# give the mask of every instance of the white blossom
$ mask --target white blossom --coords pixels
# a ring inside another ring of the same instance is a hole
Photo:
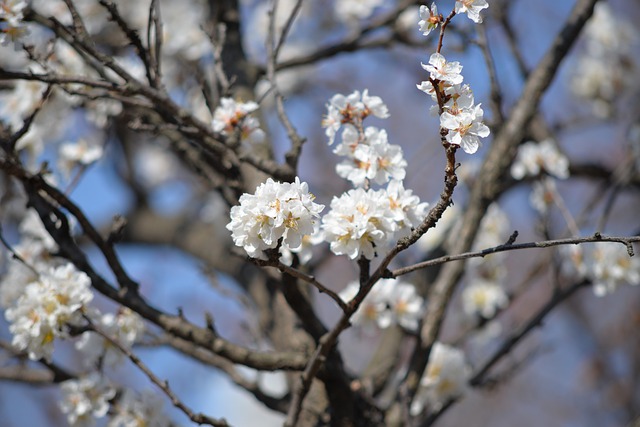
[[[215,109],[212,122],[212,127],[214,131],[219,132],[226,136],[232,136],[238,130],[241,138],[241,139],[253,142],[260,142],[264,137],[264,133],[259,126],[258,119],[249,115],[258,109],[258,104],[252,101],[245,103],[236,101],[230,98],[221,98],[219,106]]]
[[[482,23],[482,18],[479,13],[484,9],[489,7],[489,6],[486,0],[457,0],[455,4],[455,12],[459,14],[460,13],[466,13],[469,19],[470,19],[476,23]]]
[[[337,17],[341,20],[347,22],[352,22],[365,19],[372,15],[374,9],[382,4],[384,0],[336,0],[335,8]]]
[[[296,249],[301,245],[303,236],[312,234],[314,230],[314,224],[324,206],[313,202],[315,197],[309,193],[307,183],[302,183],[297,176],[294,183],[285,183],[275,182],[270,178],[258,187],[253,195],[245,193],[239,198],[240,205],[231,208],[231,222],[225,227],[231,232],[235,244],[244,248],[250,257],[266,259],[264,250],[275,248],[280,238],[291,249]]]
[[[363,120],[370,115],[380,118],[385,118],[389,117],[388,109],[380,97],[376,96],[370,96],[366,88],[362,93],[355,91],[349,95],[336,94],[332,97],[327,105],[327,114],[323,120],[322,125],[329,140],[329,145],[333,144],[337,132],[343,124],[361,125]]]
[[[415,332],[424,309],[423,298],[418,295],[412,284],[395,279],[380,279],[373,287],[364,299],[351,319],[352,323],[370,332],[375,328],[384,329],[394,325],[399,325],[404,328]],[[352,282],[338,294],[346,302],[350,302],[360,289],[359,282]]]
[[[472,154],[476,152],[481,145],[480,138],[484,138],[488,136],[490,132],[489,128],[482,123],[483,117],[483,111],[478,103],[473,109],[466,109],[455,115],[445,111],[440,117],[440,121],[441,127],[449,130],[445,139],[451,144],[461,146],[466,153]]]
[[[594,292],[597,296],[603,296],[614,291],[622,284],[640,285],[640,261],[637,257],[630,257],[624,245],[611,243],[609,244],[600,244],[594,245],[588,254],[587,269],[587,276],[592,280]]]
[[[425,406],[433,410],[437,410],[450,399],[461,395],[466,390],[470,374],[470,368],[466,363],[464,353],[459,349],[437,342],[432,347],[426,370],[420,384],[420,388],[411,408],[411,412],[416,415],[420,413]]]
[[[412,190],[404,188],[403,182],[398,180],[393,180],[389,182],[386,190],[389,201],[389,205],[391,216],[396,223],[396,227],[399,237],[403,237],[409,234],[412,228],[417,227],[424,219],[427,213],[428,203],[424,202],[420,202],[420,198],[416,195],[414,195]]]
[[[343,152],[345,147],[349,147],[349,159],[337,165],[336,170],[338,175],[349,180],[356,186],[362,186],[369,180],[379,184],[384,184],[391,178],[399,180],[404,179],[407,163],[403,156],[402,147],[388,143],[386,131],[369,126],[365,130],[365,139],[360,143],[356,143],[355,149],[351,150],[352,145],[344,144],[349,139],[345,138],[336,151]]]
[[[67,177],[75,165],[81,165],[86,166],[96,161],[102,157],[103,153],[103,147],[95,143],[89,143],[84,139],[80,138],[76,143],[70,142],[62,145],[59,150],[59,168]]]
[[[462,83],[463,79],[461,72],[463,68],[458,61],[448,62],[442,54],[436,52],[431,55],[428,64],[421,64],[424,69],[430,73],[431,79],[443,81],[453,85]]]
[[[555,195],[557,191],[555,180],[549,177],[545,177],[539,181],[534,182],[532,185],[532,191],[529,199],[532,207],[541,214],[543,215],[547,213],[550,206],[554,203]]]
[[[474,280],[472,284],[466,286],[462,293],[463,308],[466,315],[470,317],[480,316],[486,319],[492,319],[498,310],[506,307],[508,303],[508,297],[502,286],[497,283],[480,279],[481,280]]]
[[[434,1],[429,9],[426,5],[421,5],[419,11],[420,16],[421,20],[419,22],[419,29],[423,34],[425,36],[429,35],[431,31],[435,29],[441,21],[441,17],[438,13],[437,7]]]
[[[103,418],[107,413],[110,406],[109,401],[113,399],[116,394],[116,390],[108,384],[104,377],[96,372],[94,372],[89,375],[78,379],[70,380],[63,382],[60,387],[62,394],[62,399],[60,406],[62,412],[66,414],[68,423],[74,427],[94,426],[95,418]]]
[[[36,360],[41,358],[50,359],[53,349],[53,342],[56,337],[66,337],[65,325],[69,323],[76,323],[81,317],[81,312],[92,299],[93,295],[90,289],[90,278],[82,272],[76,270],[73,264],[68,264],[59,267],[51,268],[36,280],[26,285],[23,294],[15,301],[15,305],[6,310],[5,317],[10,323],[9,330],[14,335],[12,343],[19,350],[27,351],[31,359]]]
[[[334,197],[331,203],[331,209],[322,219],[322,227],[325,241],[329,242],[331,251],[337,255],[348,255],[352,260],[362,256],[368,259],[373,259],[376,254],[376,248],[385,246],[393,236],[394,224],[390,216],[389,200],[385,191],[366,190],[359,188],[348,191],[339,197]]]
[[[569,177],[569,161],[556,147],[551,140],[547,139],[538,143],[531,141],[525,143],[520,146],[515,160],[511,168],[511,175],[518,180],[528,176],[537,176],[543,171],[550,175],[563,179]]]
[[[145,327],[143,320],[138,314],[125,307],[121,307],[117,314],[108,313],[95,316],[94,322],[98,325],[100,329],[116,340],[123,348],[131,349],[136,340],[144,333]],[[108,366],[114,366],[123,360],[123,355],[121,351],[95,332],[88,331],[82,334],[80,340],[76,342],[76,348],[83,353],[82,360],[86,367],[96,367],[99,361]]]

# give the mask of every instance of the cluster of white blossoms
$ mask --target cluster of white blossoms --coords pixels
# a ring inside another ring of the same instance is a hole
[[[116,314],[108,313],[93,313],[89,316],[98,327],[110,337],[114,339],[125,348],[131,349],[138,338],[142,336],[145,331],[145,325],[142,319],[138,314],[126,307],[121,307]],[[124,359],[124,354],[101,336],[95,332],[87,331],[82,334],[80,339],[76,342],[75,346],[83,355],[83,363],[86,367],[91,368],[102,365],[113,367]]]
[[[356,188],[332,199],[330,211],[322,218],[322,233],[332,252],[338,255],[346,255],[353,259],[361,257],[372,259],[377,255],[377,250],[385,247],[395,239],[407,235],[413,227],[418,226],[426,214],[428,204],[423,202],[410,190],[404,189],[403,181],[407,164],[400,146],[389,144],[386,131],[371,126],[365,127],[363,123],[366,118],[372,116],[383,118],[389,117],[388,108],[379,96],[370,96],[366,88],[362,93],[355,91],[349,95],[335,94],[327,105],[327,114],[323,122],[330,145],[334,142],[341,128],[340,141],[333,152],[347,159],[336,166],[338,175],[350,181]],[[369,187],[374,184],[387,186],[376,190]]]
[[[576,65],[570,75],[571,83],[571,88],[574,94],[589,101],[595,114],[603,118],[611,117],[615,110],[614,101],[621,96],[631,93],[637,94],[639,87],[636,76],[638,72],[638,63],[634,52],[640,38],[637,27],[621,16],[615,16],[611,10],[611,6],[605,2],[598,2],[595,7],[594,14],[587,24],[584,33],[586,43]]]
[[[232,232],[232,237],[236,245],[243,247],[250,257],[262,259],[268,259],[264,251],[275,248],[280,245],[290,250],[300,248],[304,235],[311,235],[314,231],[314,225],[317,221],[324,206],[313,202],[316,197],[309,193],[307,183],[301,183],[297,176],[294,183],[280,183],[269,178],[266,182],[258,186],[254,194],[244,193],[239,200],[240,204],[231,208],[231,222],[225,227]]]
[[[260,129],[258,120],[250,114],[256,111],[259,107],[257,103],[252,101],[244,103],[236,101],[231,98],[222,98],[219,105],[215,110],[213,115],[212,126],[213,130],[229,137],[234,136],[237,132],[241,141],[256,142],[261,142],[264,138],[264,131]]]
[[[560,152],[552,140],[547,139],[540,142],[529,141],[519,146],[516,158],[511,168],[511,174],[514,179],[520,180],[526,177],[538,177],[542,172],[560,179],[565,179],[569,177],[569,162],[566,156]]]
[[[62,397],[60,404],[60,408],[65,415],[66,413],[68,424],[74,427],[79,426],[93,426],[95,418],[101,418],[107,415],[110,406],[109,402],[116,396],[116,389],[110,385],[104,376],[96,372],[94,372],[86,376],[76,379],[65,381],[60,386]]]
[[[625,246],[618,243],[599,243],[592,245],[569,246],[561,248],[561,252],[564,256],[564,272],[580,279],[587,279],[592,282],[595,295],[601,297],[613,292],[619,287],[625,284],[636,286],[640,284],[640,259],[636,256],[630,257]]]
[[[164,410],[163,400],[158,394],[150,391],[145,391],[141,393],[136,393],[130,389],[126,389],[116,402],[112,405],[113,413],[106,427],[169,427],[174,425]]]
[[[46,272],[41,272],[35,280],[27,283],[21,294],[5,312],[5,317],[10,323],[9,329],[13,336],[12,345],[20,350],[28,352],[29,358],[36,361],[41,358],[50,359],[53,351],[53,345],[55,338],[60,337],[64,338],[68,336],[67,325],[77,323],[82,319],[82,314],[93,297],[90,287],[91,282],[86,274],[75,269],[74,265],[69,263],[59,267],[51,267]]]
[[[85,138],[81,138],[75,142],[68,142],[61,145],[58,152],[58,165],[61,172],[68,177],[75,166],[87,166],[102,158],[104,151],[102,146],[95,143],[89,142]]]
[[[375,285],[354,314],[351,320],[353,324],[368,330],[375,328],[385,329],[393,325],[399,325],[403,328],[413,332],[417,331],[419,321],[422,316],[424,308],[423,298],[418,295],[412,284],[394,279],[381,279]],[[358,282],[352,282],[338,294],[347,304],[356,295],[360,287]]]
[[[431,96],[433,100],[437,105],[432,108],[432,112],[440,115],[440,127],[447,130],[446,141],[450,144],[460,146],[467,153],[472,154],[476,152],[481,144],[480,138],[488,137],[491,131],[483,122],[484,113],[480,104],[476,104],[471,88],[463,83],[462,66],[458,61],[448,61],[441,53],[437,52],[431,55],[428,64],[422,64],[423,69],[429,72],[429,80],[424,81],[417,85],[418,89]],[[444,20],[438,13],[436,5],[432,4],[431,9],[421,5],[419,27],[426,36]],[[456,13],[467,13],[468,17],[477,23],[482,22],[478,12],[489,5],[483,0],[456,1],[455,9]]]
[[[425,407],[431,410],[438,410],[450,399],[461,395],[465,392],[471,371],[466,362],[464,353],[459,349],[443,344],[439,342],[435,342],[432,348],[426,370],[421,380],[420,387],[411,407],[411,414],[416,415],[421,413]]]
[[[24,8],[27,6],[27,2],[22,0],[0,0],[0,44],[5,45],[9,44],[11,42],[16,42],[28,32],[23,21],[24,18],[23,13]]]

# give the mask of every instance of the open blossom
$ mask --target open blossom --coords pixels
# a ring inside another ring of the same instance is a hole
[[[99,325],[100,329],[112,337],[125,348],[131,349],[136,340],[144,333],[145,327],[144,322],[138,314],[125,307],[121,307],[117,314],[108,313],[97,316],[94,322]],[[83,363],[88,367],[96,367],[99,361],[108,366],[114,366],[124,359],[121,351],[95,332],[89,331],[82,334],[81,338],[76,344],[76,348],[83,353]]]
[[[263,131],[259,127],[258,120],[249,114],[258,109],[258,104],[252,101],[245,103],[236,101],[230,98],[221,98],[219,106],[215,109],[212,124],[213,131],[219,132],[226,136],[230,136],[239,130],[241,139],[258,142],[263,139],[264,135]]]
[[[417,227],[424,219],[427,213],[428,203],[424,202],[420,202],[420,198],[416,195],[414,195],[412,190],[404,188],[403,182],[398,180],[392,180],[388,185],[386,190],[389,200],[391,217],[395,221],[398,235],[398,237],[403,237],[409,234],[412,228]]]
[[[92,299],[93,295],[90,289],[90,280],[87,275],[76,270],[72,263],[55,268],[51,268],[36,280],[26,285],[21,296],[15,301],[15,305],[6,310],[5,317],[12,324],[8,327],[14,337],[12,343],[19,350],[27,351],[32,361],[42,358],[49,359],[53,350],[53,342],[56,337],[66,337],[65,326],[69,323],[73,323],[81,320],[81,312]]]
[[[640,285],[640,261],[637,256],[631,258],[622,244],[599,244],[592,247],[587,254],[587,276],[593,282],[594,292],[597,296],[603,296],[614,291],[622,284]]]
[[[68,423],[73,427],[84,426],[90,426],[94,425],[95,418],[103,418],[107,413],[110,406],[109,401],[113,399],[116,394],[116,390],[106,382],[105,378],[100,374],[93,372],[88,376],[63,382],[60,387],[62,394],[62,399],[60,406],[62,412],[66,414]]]
[[[543,171],[550,175],[563,179],[569,177],[569,161],[556,147],[551,140],[544,140],[538,143],[531,141],[525,143],[520,146],[515,160],[511,168],[511,174],[515,179],[520,180],[527,176],[537,176]]]
[[[480,316],[486,319],[492,319],[498,310],[506,307],[508,303],[508,297],[502,286],[498,283],[480,279],[469,285],[463,290],[462,297],[464,313],[471,317]]]
[[[459,349],[437,342],[435,342],[432,348],[426,370],[420,384],[420,388],[411,408],[412,414],[419,414],[425,406],[433,410],[437,410],[451,398],[461,395],[467,387],[467,383],[471,372],[469,367],[466,363],[464,353]]]
[[[0,44],[6,45],[10,42],[15,42],[22,37],[29,33],[23,21],[23,9],[28,6],[26,1],[18,0],[2,0],[0,3]]]
[[[365,138],[359,143],[355,142],[355,148],[352,149],[353,143],[348,145],[344,144],[351,138],[345,138],[337,151],[341,153],[345,152],[350,158],[336,167],[338,175],[349,180],[356,186],[364,185],[369,180],[379,184],[384,184],[391,178],[400,180],[404,179],[407,163],[403,156],[402,147],[388,143],[386,131],[368,126],[365,130]],[[345,130],[347,134],[352,133]]]
[[[370,96],[366,88],[362,93],[355,91],[347,96],[341,94],[337,94],[332,97],[327,105],[327,114],[322,122],[326,135],[329,139],[329,145],[333,144],[337,132],[343,124],[354,124],[360,126],[365,118],[371,115],[381,118],[385,118],[389,117],[388,109],[380,97],[376,96]]]
[[[381,279],[376,283],[352,317],[353,324],[368,330],[375,328],[384,329],[396,324],[406,329],[413,331],[417,330],[419,320],[422,316],[424,307],[423,298],[418,295],[412,284],[395,279]],[[359,290],[359,282],[352,282],[338,294],[346,302],[352,300]]]
[[[473,109],[466,109],[455,115],[445,111],[440,117],[440,121],[441,127],[449,130],[445,139],[450,143],[456,145],[461,146],[466,153],[472,154],[476,152],[481,145],[480,138],[487,137],[490,133],[489,128],[482,123],[483,115],[483,111],[478,103]]]
[[[103,153],[103,149],[100,145],[93,143],[88,143],[85,139],[80,139],[74,143],[66,143],[61,146],[59,150],[59,169],[68,176],[75,165],[88,165],[96,161],[102,157]]]
[[[424,69],[430,73],[431,79],[443,81],[453,85],[462,83],[463,79],[464,79],[461,73],[463,67],[458,61],[448,62],[442,54],[436,52],[431,55],[428,64],[421,64]]]
[[[388,196],[384,190],[375,191],[370,189],[366,191],[361,188],[348,191],[339,197],[334,197],[331,203],[331,209],[322,219],[322,227],[325,241],[329,242],[331,251],[337,255],[348,255],[352,260],[362,256],[368,259],[373,259],[376,254],[376,248],[385,246],[393,236],[394,224],[390,217]]]
[[[429,8],[425,5],[421,5],[419,11],[420,16],[421,20],[419,22],[419,29],[426,37],[433,30],[437,28],[438,24],[442,22],[442,16],[438,12],[436,4],[432,3],[431,7]]]
[[[239,198],[240,205],[231,208],[231,221],[226,227],[231,233],[235,244],[244,248],[250,257],[266,259],[264,250],[275,248],[280,238],[291,249],[298,248],[302,243],[303,236],[312,234],[314,230],[314,224],[324,206],[313,202],[315,197],[309,193],[307,183],[302,183],[297,176],[294,183],[285,183],[275,182],[270,178],[258,187],[253,195],[245,193]]]
[[[484,9],[489,7],[489,6],[486,0],[457,0],[455,4],[455,12],[459,14],[460,13],[466,13],[469,19],[470,19],[476,23],[482,23],[482,18],[479,13]]]

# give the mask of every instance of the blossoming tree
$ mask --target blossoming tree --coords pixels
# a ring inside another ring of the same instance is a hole
[[[251,425],[414,426],[470,424],[482,418],[499,425],[524,424],[517,414],[517,393],[537,383],[542,369],[577,385],[581,374],[553,366],[582,348],[561,334],[588,338],[598,350],[581,358],[594,383],[617,387],[616,403],[629,409],[623,416],[615,405],[604,408],[606,391],[594,386],[574,424],[588,420],[592,399],[600,399],[603,423],[631,422],[638,412],[640,353],[633,330],[620,328],[637,313],[640,264],[636,257],[640,140],[637,72],[638,34],[622,11],[597,0],[577,0],[567,11],[553,2],[464,0],[424,3],[400,0],[268,1],[216,1],[0,0],[0,238],[4,258],[0,268],[0,397],[7,402],[15,384],[46,386],[55,402],[51,425],[153,426],[192,425],[229,426],[241,420]],[[243,390],[245,405],[261,404],[253,420],[202,403],[204,391],[173,384],[179,379],[194,382],[186,366],[152,362],[168,348],[231,381],[217,387]],[[170,262],[150,268],[166,271],[181,302],[155,294],[163,286],[143,280],[132,263],[142,251],[158,252],[168,246],[198,262],[189,264],[210,287],[196,297]],[[534,424],[558,424],[553,412],[562,404],[554,400]],[[38,423],[13,403],[7,419]],[[552,320],[557,312],[581,320],[568,326]],[[534,337],[540,325],[543,337],[562,336],[560,343]],[[547,34],[533,40],[519,40],[531,31]],[[534,61],[525,54],[527,47],[541,51]],[[231,303],[241,307],[235,315],[222,307]],[[121,200],[116,211],[101,199]],[[601,331],[605,324],[618,329],[615,334]],[[551,344],[555,357],[540,353]]]

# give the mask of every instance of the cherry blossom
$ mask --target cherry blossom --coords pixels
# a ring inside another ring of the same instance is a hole
[[[459,14],[460,13],[466,13],[469,19],[470,19],[476,23],[482,23],[482,18],[479,13],[484,9],[489,7],[489,6],[486,0],[457,0],[455,4],[455,12]]]

